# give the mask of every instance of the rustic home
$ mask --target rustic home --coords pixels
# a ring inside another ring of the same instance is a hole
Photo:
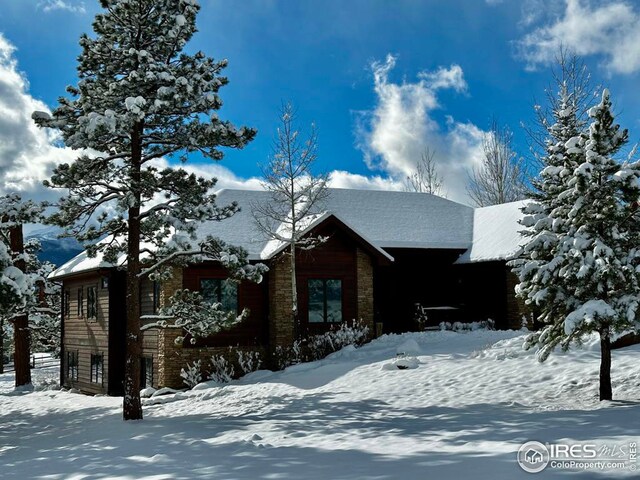
[[[301,252],[297,260],[297,281],[299,288],[299,315],[304,335],[319,334],[344,321],[357,320],[367,325],[371,332],[403,332],[427,325],[436,325],[443,320],[494,320],[498,328],[520,327],[522,311],[512,291],[516,281],[505,264],[522,243],[518,221],[522,202],[475,209],[437,196],[421,193],[332,189],[322,212],[307,226],[307,232],[328,237],[327,241],[313,250]],[[270,269],[261,284],[227,282],[225,270],[216,263],[206,262],[175,270],[172,280],[160,283],[143,280],[141,315],[153,315],[178,288],[201,291],[205,298],[223,303],[230,310],[250,309],[250,317],[239,326],[194,344],[175,345],[179,331],[154,329],[143,332],[142,386],[181,386],[180,370],[186,363],[232,347],[261,352],[265,357],[277,347],[293,343],[294,330],[291,318],[290,273],[283,246],[263,238],[256,228],[251,213],[251,205],[270,201],[269,192],[222,189],[217,198],[221,205],[236,201],[242,210],[227,220],[202,224],[198,234],[211,235],[248,250],[250,260],[267,264]],[[62,359],[61,384],[90,393],[121,394],[124,367],[125,285],[123,271],[83,252],[53,272],[51,278],[63,284]]]

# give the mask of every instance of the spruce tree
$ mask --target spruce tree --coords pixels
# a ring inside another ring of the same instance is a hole
[[[558,344],[565,350],[574,342],[580,343],[587,335],[595,332],[600,336],[601,358],[599,400],[610,400],[612,396],[610,372],[611,364],[611,336],[638,327],[636,316],[640,294],[639,272],[640,268],[640,226],[637,207],[640,196],[640,162],[618,162],[617,157],[628,138],[628,132],[615,123],[608,91],[604,90],[600,103],[589,110],[590,123],[586,131],[580,132],[573,111],[558,111],[557,142],[550,143],[548,165],[542,172],[537,199],[524,211],[529,214],[523,222],[529,229],[530,238],[514,268],[520,279],[517,292],[526,302],[538,309],[540,321],[546,324],[542,330],[530,336],[527,346],[539,346],[539,360],[544,361]],[[562,144],[565,138],[575,131],[579,132]]]
[[[122,256],[126,262],[127,292],[126,351],[123,414],[125,420],[142,418],[139,390],[139,359],[141,348],[139,309],[140,277],[173,259],[194,250],[192,241],[198,222],[223,219],[238,210],[236,205],[218,207],[211,191],[216,181],[197,177],[179,168],[161,167],[161,158],[186,160],[189,154],[196,153],[208,159],[219,160],[224,156],[219,147],[243,148],[254,137],[255,131],[249,128],[239,128],[219,119],[215,112],[223,105],[217,91],[228,82],[221,74],[227,60],[215,61],[200,51],[188,56],[183,49],[196,31],[195,21],[199,8],[197,0],[100,0],[105,12],[97,15],[93,24],[95,36],[82,35],[78,85],[67,88],[72,98],[62,98],[51,116],[36,111],[34,118],[39,126],[59,129],[67,146],[96,154],[84,153],[72,163],[58,166],[47,185],[68,190],[69,194],[61,199],[51,221],[67,228],[68,233],[89,245],[89,254],[101,253],[107,261],[115,262]],[[146,266],[141,263],[141,256],[145,256]]]

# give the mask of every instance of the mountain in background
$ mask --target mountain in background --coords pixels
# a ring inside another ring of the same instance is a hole
[[[36,239],[40,241],[42,249],[38,256],[41,261],[48,261],[58,266],[60,266],[84,250],[81,244],[77,242],[74,238],[57,238],[63,231],[57,227],[46,227],[31,231],[25,234],[26,239]]]

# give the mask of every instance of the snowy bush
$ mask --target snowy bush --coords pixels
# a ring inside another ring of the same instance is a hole
[[[214,381],[218,383],[228,383],[233,379],[235,372],[234,366],[222,355],[213,355],[211,358],[211,368],[209,374],[209,378]]]
[[[247,374],[260,369],[262,362],[259,352],[255,351],[247,351],[237,350],[236,352],[237,354],[238,364],[243,374]]]
[[[180,375],[183,380],[183,383],[190,388],[192,388],[196,385],[202,381],[201,365],[201,361],[197,360],[191,365],[187,364],[186,368],[181,369]]]
[[[354,322],[352,327],[346,322],[340,325],[338,329],[331,328],[331,330],[323,334],[310,337],[308,343],[311,360],[317,360],[323,358],[329,354],[339,350],[348,345],[353,345],[358,346],[365,342],[369,335],[369,328],[361,322]]]
[[[274,365],[277,369],[281,370],[289,366],[304,362],[305,360],[302,354],[302,341],[296,339],[291,346],[282,346],[278,345],[275,350],[274,357]]]
[[[460,331],[472,331],[484,329],[485,330],[495,330],[495,322],[491,319],[487,319],[486,321],[468,322],[441,322],[439,325],[441,331],[447,330],[459,332]]]

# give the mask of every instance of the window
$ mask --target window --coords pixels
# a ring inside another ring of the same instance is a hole
[[[66,356],[66,376],[67,380],[72,381],[78,381],[78,350],[75,351],[67,351]]]
[[[70,313],[70,291],[65,289],[64,294],[64,300],[63,298],[64,306],[64,317],[69,317]]]
[[[223,310],[228,311],[237,312],[238,304],[237,284],[229,279],[200,279],[200,291],[203,298],[206,302],[213,303],[221,303]]]
[[[87,317],[90,319],[97,319],[97,287],[87,287]]]
[[[160,301],[160,282],[154,280],[153,285],[153,314],[157,314],[159,309]]]
[[[336,279],[308,279],[308,319],[309,323],[342,322],[342,280]]]
[[[141,362],[140,375],[141,373],[140,384],[140,388],[147,388],[153,386],[153,357],[141,357]]]
[[[91,354],[91,382],[96,383],[103,384],[103,354]]]
[[[83,311],[83,289],[82,287],[78,289],[77,294],[77,316],[79,317],[83,317],[84,312]]]

